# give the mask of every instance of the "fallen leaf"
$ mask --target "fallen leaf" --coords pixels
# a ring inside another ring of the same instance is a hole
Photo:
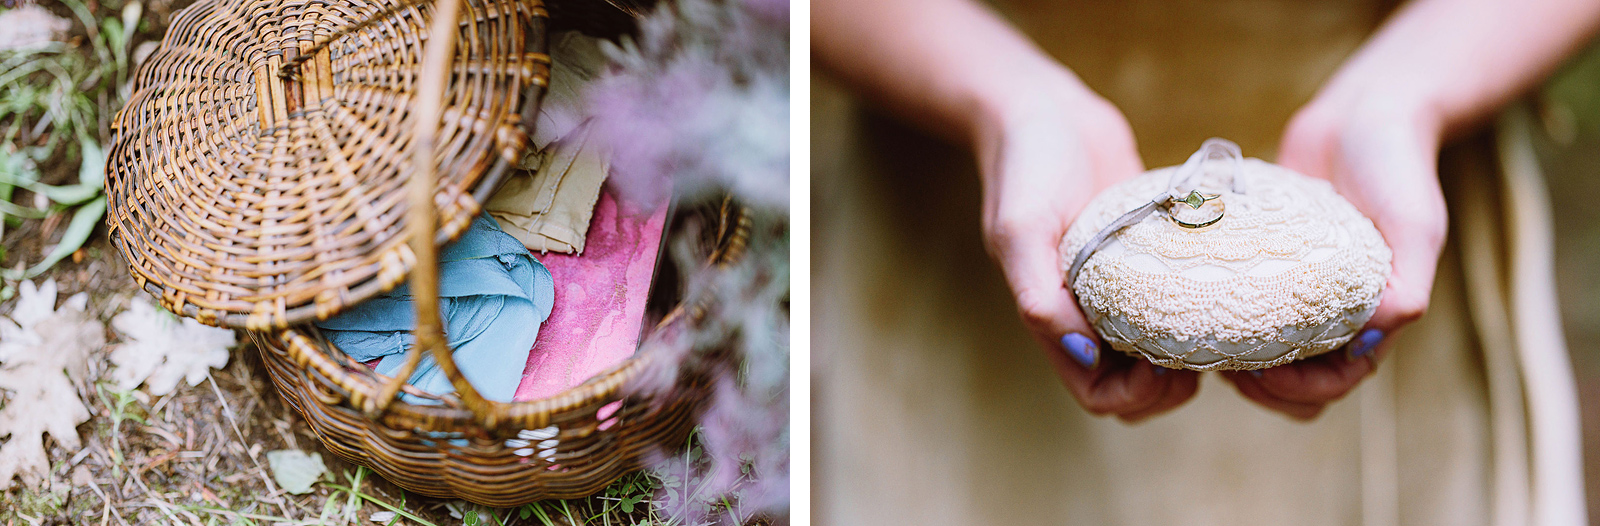
[[[309,493],[313,484],[327,471],[319,453],[308,453],[298,450],[274,450],[266,453],[274,481],[289,493],[299,495]]]
[[[125,340],[110,352],[110,361],[118,367],[110,374],[120,390],[131,390],[144,383],[154,395],[164,395],[173,391],[180,379],[193,386],[205,379],[211,369],[225,366],[229,356],[228,349],[236,344],[235,333],[231,330],[205,326],[192,319],[180,319],[156,307],[142,297],[131,300],[128,309],[112,318],[112,326]]]
[[[47,9],[35,5],[27,4],[0,14],[0,51],[17,51],[42,47],[63,38],[72,25],[69,20],[55,16]]]
[[[37,487],[49,471],[49,461],[43,436],[48,433],[64,450],[75,451],[82,446],[75,427],[89,418],[90,413],[78,395],[78,386],[89,383],[87,368],[90,354],[105,346],[104,327],[86,314],[88,295],[80,293],[67,299],[58,311],[55,307],[57,288],[53,278],[37,288],[30,280],[22,282],[18,301],[9,318],[0,318],[0,389],[8,394],[0,414],[0,437],[10,437],[0,448],[0,492],[10,487],[14,478],[20,476],[26,486]]]

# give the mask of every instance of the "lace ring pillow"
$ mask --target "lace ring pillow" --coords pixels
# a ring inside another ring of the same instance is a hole
[[[1324,182],[1257,159],[1243,159],[1236,144],[1211,138],[1184,165],[1153,170],[1107,189],[1093,200],[1070,227],[1060,247],[1065,281],[1098,334],[1117,351],[1139,355],[1163,367],[1196,370],[1250,370],[1276,366],[1334,350],[1347,343],[1372,315],[1390,271],[1391,252],[1372,223]]]

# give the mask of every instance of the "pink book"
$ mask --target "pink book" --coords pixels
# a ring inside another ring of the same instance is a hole
[[[550,253],[533,255],[551,271],[555,284],[555,300],[552,312],[541,328],[528,359],[514,400],[525,401],[554,396],[631,357],[635,352],[644,326],[645,308],[657,262],[669,206],[666,197],[654,204],[618,200],[609,181],[603,188],[588,230],[584,252],[580,255]]]

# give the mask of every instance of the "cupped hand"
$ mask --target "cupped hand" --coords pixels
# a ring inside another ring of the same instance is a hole
[[[1280,147],[1279,163],[1302,173],[1329,180],[1337,191],[1371,219],[1393,252],[1392,269],[1374,315],[1344,350],[1252,373],[1234,372],[1223,374],[1248,399],[1302,421],[1314,418],[1330,403],[1343,397],[1374,371],[1397,331],[1421,316],[1426,310],[1447,227],[1446,209],[1437,175],[1437,160],[1441,139],[1441,122],[1427,106],[1394,94],[1367,94],[1346,95],[1334,92],[1320,96],[1291,119]]]
[[[987,250],[1001,268],[1015,297],[1022,320],[1045,349],[1047,357],[1067,387],[1085,409],[1097,415],[1115,415],[1131,423],[1172,409],[1193,397],[1198,387],[1198,375],[1191,371],[1167,370],[1107,348],[1098,339],[1063,283],[1058,247],[1069,225],[1081,210],[1101,189],[1144,171],[1127,121],[1115,107],[1070,78],[1030,92],[1025,81],[976,133],[984,196],[983,227]]]

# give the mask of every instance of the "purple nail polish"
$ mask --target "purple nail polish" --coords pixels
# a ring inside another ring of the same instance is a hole
[[[1351,342],[1348,356],[1352,359],[1362,358],[1370,354],[1383,339],[1384,335],[1381,330],[1373,329],[1367,329],[1357,336],[1355,340]]]
[[[1085,367],[1091,368],[1095,367],[1098,357],[1098,346],[1093,340],[1078,333],[1068,333],[1061,338],[1061,343],[1066,350],[1068,355]]]

